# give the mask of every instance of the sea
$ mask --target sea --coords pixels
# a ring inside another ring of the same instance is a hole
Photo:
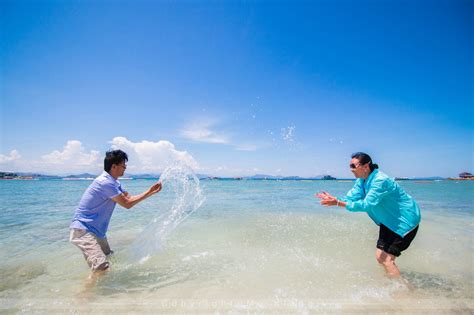
[[[313,194],[323,191],[342,197],[352,186],[354,181],[320,180],[201,180],[185,174],[169,175],[163,182],[163,190],[129,210],[116,206],[107,236],[114,253],[110,258],[111,268],[103,276],[91,279],[88,267],[80,251],[68,241],[69,225],[75,209],[90,180],[0,180],[0,314],[32,313],[93,313],[97,314],[124,313],[209,314],[381,314],[474,314],[473,265],[473,243],[474,181],[402,181],[398,183],[420,204],[422,219],[418,234],[410,247],[396,260],[403,276],[399,279],[389,278],[375,260],[375,248],[379,229],[365,213],[351,213],[342,208],[321,206]],[[132,195],[141,193],[153,184],[154,179],[121,180],[123,187]]]

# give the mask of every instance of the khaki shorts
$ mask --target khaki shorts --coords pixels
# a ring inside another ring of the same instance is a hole
[[[89,266],[93,270],[104,270],[109,267],[109,263],[107,260],[107,256],[113,253],[110,248],[108,243],[107,238],[99,238],[94,234],[85,230],[81,229],[70,229],[70,237],[69,241],[73,244],[77,246],[82,252]]]

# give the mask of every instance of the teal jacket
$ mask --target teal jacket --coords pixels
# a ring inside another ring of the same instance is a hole
[[[358,178],[353,187],[341,200],[346,202],[346,209],[353,212],[367,212],[370,218],[378,225],[383,224],[394,232],[403,237],[419,225],[420,219],[420,210],[415,200],[402,189],[395,181],[391,179],[385,174],[375,169],[366,180]]]

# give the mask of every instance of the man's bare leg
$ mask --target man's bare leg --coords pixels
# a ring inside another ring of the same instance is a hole
[[[90,275],[89,275],[85,281],[84,285],[84,289],[80,294],[81,297],[90,297],[91,293],[91,291],[95,286],[99,279],[105,275],[108,272],[109,268],[109,263],[107,262],[103,264],[105,265],[100,267],[102,268],[101,269],[93,270]]]

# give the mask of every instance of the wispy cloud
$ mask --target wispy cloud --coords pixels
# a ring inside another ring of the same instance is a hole
[[[209,175],[226,177],[249,176],[255,175],[257,173],[261,172],[261,169],[255,167],[251,168],[238,168],[226,165],[219,165],[221,166],[213,167],[205,167],[200,169],[200,172]]]
[[[242,144],[238,145],[235,145],[235,150],[242,151],[256,151],[258,147],[256,145],[252,144]]]
[[[230,133],[226,132],[222,130],[218,130],[219,121],[212,119],[205,119],[193,122],[186,125],[180,132],[181,136],[184,138],[195,142],[226,145],[232,147],[238,151],[255,151],[259,148],[257,145],[250,143],[239,143],[231,137]]]
[[[208,143],[215,144],[229,144],[230,140],[225,134],[212,130],[212,128],[216,126],[216,122],[210,121],[197,121],[189,124],[182,129],[180,133],[183,138],[193,141],[198,142]]]

